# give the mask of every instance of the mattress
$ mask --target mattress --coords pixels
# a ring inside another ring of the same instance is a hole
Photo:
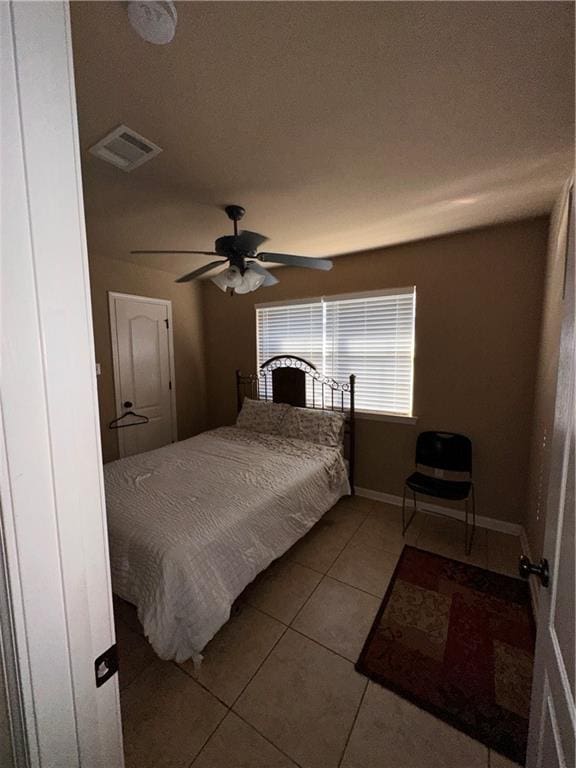
[[[343,495],[351,492],[341,451],[307,442],[229,427],[223,427],[159,449],[106,464],[104,470],[113,592],[135,605],[146,635],[159,657],[180,662],[190,658],[200,662],[203,648],[229,618],[233,602],[258,573],[292,546]]]

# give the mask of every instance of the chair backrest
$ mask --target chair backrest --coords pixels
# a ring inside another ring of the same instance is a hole
[[[461,434],[445,432],[427,431],[419,434],[416,447],[416,463],[433,468],[459,472],[472,472],[472,444],[469,438]]]

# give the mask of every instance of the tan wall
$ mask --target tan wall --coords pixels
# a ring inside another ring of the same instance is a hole
[[[538,560],[543,554],[551,441],[553,432],[557,375],[562,314],[562,297],[566,248],[565,232],[567,207],[563,199],[555,208],[551,223],[541,329],[539,358],[536,379],[530,469],[530,479],[527,500],[526,530],[532,556]]]
[[[117,432],[108,429],[108,423],[116,417],[108,300],[108,291],[115,291],[138,295],[172,300],[178,434],[182,440],[205,429],[205,384],[203,334],[201,304],[201,288],[198,283],[179,285],[174,283],[174,276],[165,272],[91,254],[90,271],[96,359],[101,364],[102,372],[98,379],[98,388],[103,456],[105,462],[118,458]]]
[[[416,433],[426,429],[445,429],[467,433],[474,442],[478,514],[515,522],[522,521],[526,496],[535,377],[546,257],[547,218],[540,218],[339,258],[330,273],[284,268],[278,271],[280,284],[253,294],[231,298],[208,281],[203,284],[203,295],[210,427],[232,422],[235,417],[234,370],[254,371],[256,360],[254,303],[411,285],[417,285],[416,348],[414,410],[419,419],[416,426],[370,420],[359,420],[357,434],[357,486],[400,495],[405,476],[411,471]]]

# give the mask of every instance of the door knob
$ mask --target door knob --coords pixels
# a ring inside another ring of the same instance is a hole
[[[519,573],[522,578],[528,579],[531,573],[538,576],[543,586],[546,587],[549,585],[549,566],[548,561],[543,557],[538,565],[532,564],[527,556],[522,555],[519,560]]]
[[[133,403],[129,401],[125,401],[123,404],[124,407],[127,408],[131,408],[133,405]]]

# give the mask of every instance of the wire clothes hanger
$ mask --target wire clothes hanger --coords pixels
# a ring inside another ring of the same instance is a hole
[[[149,418],[144,415],[135,413],[134,411],[128,410],[121,415],[121,416],[114,419],[109,423],[109,429],[118,429],[145,424],[149,422]],[[140,420],[124,424],[120,424],[121,420],[129,416],[133,417]],[[127,408],[131,408],[133,404],[127,400],[123,405]]]

